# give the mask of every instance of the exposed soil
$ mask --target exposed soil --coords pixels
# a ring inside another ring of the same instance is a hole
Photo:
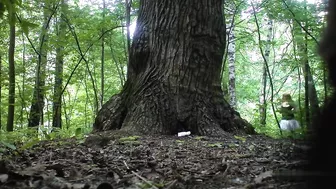
[[[55,189],[59,188],[66,189],[71,188],[75,189],[84,188],[112,189],[124,188],[128,189],[145,188],[163,188],[168,189],[191,188],[208,189],[227,188],[231,189],[236,188],[294,188],[301,185],[299,173],[295,170],[304,163],[302,154],[308,149],[302,141],[296,141],[285,139],[278,140],[259,135],[247,136],[233,136],[229,135],[222,138],[191,136],[180,137],[176,136],[144,136],[138,137],[118,132],[90,135],[85,141],[73,139],[41,142],[29,150],[11,152],[10,158],[0,161],[0,187],[5,189],[26,188]]]

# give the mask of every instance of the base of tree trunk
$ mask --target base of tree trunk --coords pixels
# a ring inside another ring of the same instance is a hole
[[[133,96],[130,104],[130,98],[125,91],[113,96],[102,108],[99,112],[95,120],[94,127],[94,131],[116,130],[120,129],[128,132],[132,132],[150,135],[172,135],[182,131],[191,131],[191,133],[196,135],[219,136],[223,136],[228,132],[254,134],[254,127],[245,120],[240,117],[239,113],[233,110],[224,99],[220,102],[216,102],[211,98],[197,94],[187,96],[183,95],[176,97],[167,94],[151,92],[144,93],[137,98]]]
[[[154,0],[150,1],[141,0],[137,22],[137,28],[134,34],[130,51],[127,72],[127,80],[121,93],[112,97],[100,110],[94,124],[94,130],[99,131],[117,129],[151,135],[155,134],[172,135],[182,131],[189,131],[195,135],[222,136],[229,132],[246,132],[251,133],[253,127],[241,118],[224,99],[221,87],[221,72],[226,41],[224,34],[226,30],[223,12],[223,1],[211,0],[186,1]]]

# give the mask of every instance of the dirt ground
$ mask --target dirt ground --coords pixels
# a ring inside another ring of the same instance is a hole
[[[0,188],[6,189],[27,188],[50,189],[81,189],[113,189],[150,189],[162,188],[167,189],[211,189],[224,188],[228,189],[243,188],[251,189],[256,188],[294,188],[302,185],[299,178],[298,170],[304,163],[302,154],[308,149],[304,142],[287,139],[272,139],[262,135],[240,136],[228,135],[222,138],[193,136],[193,135],[181,137],[175,136],[139,136],[113,132],[92,135],[83,140],[70,139],[41,142],[29,150],[10,152],[0,162]]]

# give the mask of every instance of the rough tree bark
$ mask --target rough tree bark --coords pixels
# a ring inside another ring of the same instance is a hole
[[[102,108],[97,115],[94,125],[94,131],[117,129],[138,132],[145,134],[175,134],[179,131],[188,130],[194,134],[205,135],[221,135],[227,133],[224,131],[235,131],[245,129],[253,131],[252,126],[238,116],[224,99],[221,87],[220,75],[225,44],[225,28],[223,12],[223,1],[213,0],[183,0],[179,1],[163,0],[159,1],[153,0],[141,0],[139,14],[130,54],[128,69],[127,80],[121,93],[112,97]]]

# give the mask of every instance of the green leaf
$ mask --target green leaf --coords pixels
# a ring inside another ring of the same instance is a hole
[[[30,148],[35,145],[40,141],[36,139],[35,139],[31,141],[26,143],[26,144],[20,147],[20,150],[25,150]]]
[[[247,141],[246,140],[246,138],[238,136],[234,136],[235,139],[240,140],[243,142]]]
[[[211,144],[208,144],[209,147],[217,147],[219,148],[223,147],[223,143],[219,142]]]
[[[26,36],[28,36],[29,32],[29,28],[33,28],[38,27],[38,25],[30,22],[29,21],[21,20],[20,26],[21,24],[22,29]]]
[[[16,4],[20,7],[23,8],[22,4],[22,0],[16,0]]]
[[[1,141],[4,146],[11,149],[12,150],[16,150],[16,146],[12,144],[2,141]]]
[[[47,140],[51,140],[52,138],[50,135],[43,131],[44,134]]]

